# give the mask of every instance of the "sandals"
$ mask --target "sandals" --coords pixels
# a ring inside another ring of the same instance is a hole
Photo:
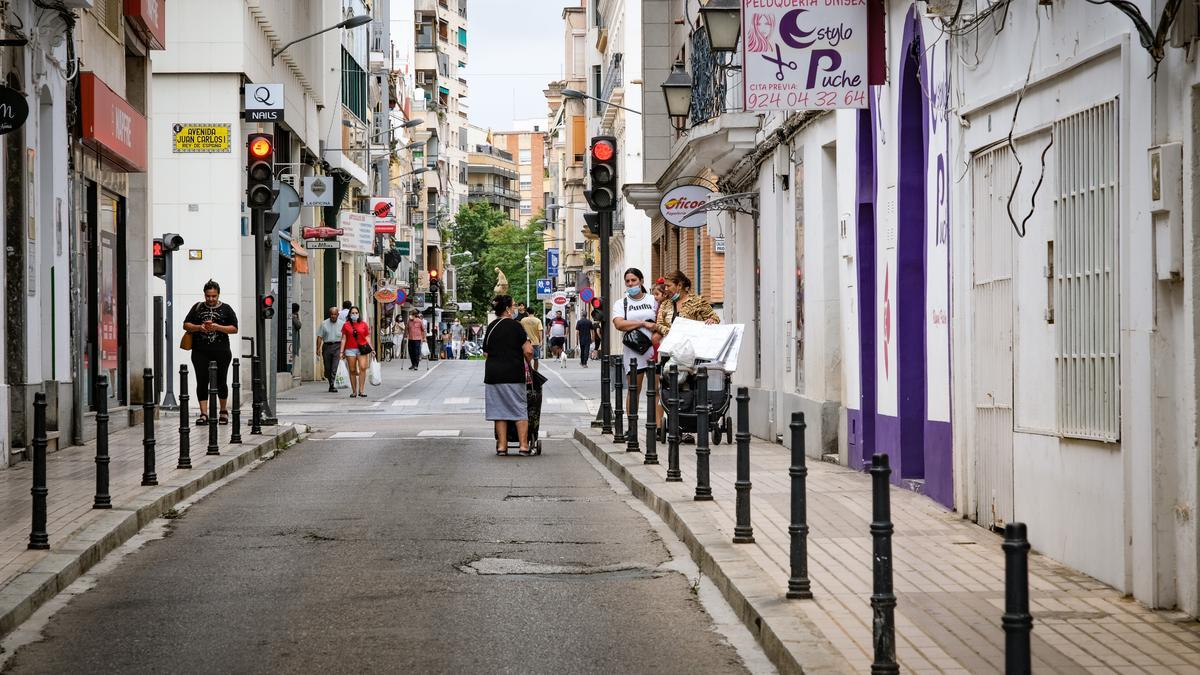
[[[205,426],[208,424],[209,420],[208,416],[203,414],[199,414],[196,420],[196,426]]]
[[[220,410],[218,417],[218,425],[229,425],[229,414],[227,410]]]
[[[504,448],[497,448],[496,451],[496,455],[501,456],[507,456],[508,452],[506,447]]]
[[[524,448],[519,450],[518,454],[522,456],[531,456],[532,452],[529,448]]]

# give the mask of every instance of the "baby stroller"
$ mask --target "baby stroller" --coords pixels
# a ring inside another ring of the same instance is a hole
[[[540,418],[542,403],[542,386],[530,383],[526,385],[527,399],[528,439],[530,450],[533,455],[542,455],[542,444],[539,437],[540,425]],[[515,447],[519,448],[519,437],[516,424],[510,423],[506,426],[507,430],[505,448]],[[497,434],[494,430],[494,439]]]
[[[732,444],[733,426],[732,420],[728,413],[732,397],[732,374],[726,371],[720,363],[697,360],[695,364],[696,371],[701,366],[706,366],[708,370],[709,433],[713,445],[720,445],[723,435],[726,443]],[[679,410],[678,414],[680,433],[698,433],[698,416],[696,412],[698,379],[695,372],[685,374],[682,370],[679,375]],[[659,389],[661,401],[664,407],[664,426],[659,429],[659,442],[666,442],[666,415],[669,410],[668,401],[670,396],[668,372],[665,368],[661,371]]]

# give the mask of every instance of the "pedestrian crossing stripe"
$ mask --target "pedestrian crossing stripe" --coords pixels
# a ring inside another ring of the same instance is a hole
[[[376,434],[376,432],[347,431],[349,432],[338,432],[333,434],[330,438],[333,439],[364,439],[373,438]]]
[[[394,407],[413,407],[418,405],[418,400],[414,399],[400,399],[393,401],[391,405]]]
[[[470,403],[470,398],[466,397],[462,397],[458,398],[446,398],[443,403],[446,405],[464,405]]]
[[[461,435],[461,430],[423,430],[416,435],[419,437],[457,437]]]

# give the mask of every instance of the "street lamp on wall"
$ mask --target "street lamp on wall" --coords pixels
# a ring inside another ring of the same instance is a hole
[[[673,119],[678,130],[685,128],[690,111],[692,99],[692,79],[682,62],[677,61],[674,65],[670,74],[662,86],[667,108],[668,114]]]
[[[272,52],[272,65],[274,65],[275,59],[289,47],[297,43],[336,29],[353,29],[369,23],[373,20],[371,16],[365,14],[350,17],[334,25],[311,34],[293,40],[287,43],[278,49]]]
[[[703,20],[703,25],[708,37],[711,49],[716,52],[732,53],[737,49],[741,28],[741,0],[711,0],[698,9]]]

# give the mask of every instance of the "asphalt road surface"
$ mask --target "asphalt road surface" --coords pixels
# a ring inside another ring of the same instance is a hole
[[[544,455],[495,457],[490,427],[482,419],[482,363],[448,362],[413,374],[395,362],[385,368],[385,386],[369,388],[367,399],[351,399],[314,383],[280,395],[279,416],[315,427],[311,437],[196,503],[171,522],[167,537],[145,544],[52,616],[42,631],[43,639],[18,649],[4,669],[13,673],[117,672],[732,673],[747,671],[738,653],[714,627],[688,577],[674,570],[666,543],[569,440],[570,429],[596,409],[579,391],[596,389],[597,369],[553,368],[543,417]]]

